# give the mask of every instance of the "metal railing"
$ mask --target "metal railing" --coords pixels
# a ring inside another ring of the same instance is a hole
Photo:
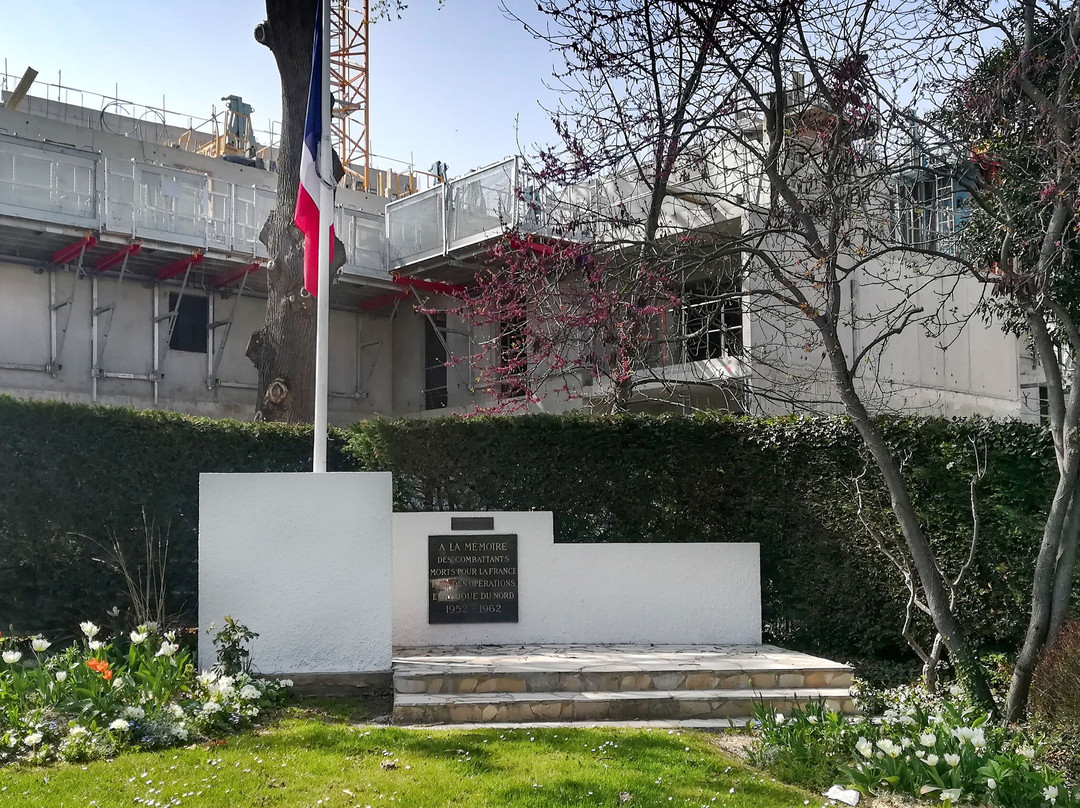
[[[0,213],[62,224],[95,226],[99,219],[98,158],[95,153],[0,136]]]
[[[175,143],[184,132],[195,134],[194,142],[205,143],[219,135],[225,127],[225,113],[214,106],[209,117],[168,109],[163,98],[160,106],[139,103],[120,98],[118,88],[111,94],[67,86],[60,82],[50,82],[39,76],[33,83],[20,108],[24,112],[57,121],[101,130],[142,141],[169,144]],[[277,149],[281,131],[281,122],[270,119],[266,129],[251,127],[262,148]],[[0,68],[0,95],[15,88],[21,77]]]
[[[267,251],[257,236],[276,202],[276,191],[264,185],[243,185],[197,172],[107,157],[94,153],[0,134],[0,214],[37,221],[76,226],[206,250],[222,251],[266,259]],[[386,272],[382,216],[339,205],[335,216],[336,232],[346,246],[346,271],[384,278]]]
[[[386,208],[386,220],[388,251],[388,267],[392,270],[476,244],[515,228],[523,221],[522,196],[519,185],[519,162],[517,158],[511,158],[473,172],[389,203]]]
[[[386,208],[387,265],[393,270],[472,246],[512,230],[575,240],[591,240],[603,233],[616,233],[622,222],[643,220],[650,201],[642,183],[621,177],[603,181],[596,179],[554,191],[533,177],[518,157],[513,157],[421,192],[389,203]]]

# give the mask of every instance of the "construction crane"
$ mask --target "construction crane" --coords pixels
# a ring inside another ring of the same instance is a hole
[[[347,0],[331,0],[330,29],[330,56],[331,90],[333,97],[331,130],[333,142],[346,173],[344,183],[359,190],[371,191],[369,116],[369,0],[354,0],[355,7]]]

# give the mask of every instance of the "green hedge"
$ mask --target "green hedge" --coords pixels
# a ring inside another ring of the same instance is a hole
[[[716,414],[694,418],[554,416],[366,422],[332,436],[331,468],[393,471],[396,509],[541,509],[554,511],[558,541],[755,541],[761,544],[764,619],[769,640],[838,657],[906,658],[907,652],[898,630],[906,593],[895,571],[874,547],[855,510],[852,480],[867,470],[857,437],[845,419],[751,419]],[[92,559],[112,532],[134,550],[141,545],[141,508],[171,536],[174,609],[190,618],[195,614],[198,471],[295,471],[310,468],[310,429],[190,418],[171,414],[0,399],[0,626],[31,630],[66,628],[123,600],[120,581]],[[967,552],[971,526],[968,483],[973,465],[972,441],[987,448],[989,470],[979,487],[982,545],[959,607],[985,649],[1012,651],[1024,624],[1032,563],[1053,481],[1052,454],[1046,432],[1028,425],[981,420],[901,419],[884,423],[888,438],[902,454],[917,504],[947,570],[955,570]],[[895,533],[875,472],[863,475],[864,519],[891,534]],[[687,609],[696,608],[693,592],[687,594]]]
[[[196,614],[198,473],[204,472],[305,471],[311,468],[311,429],[263,423],[245,423],[189,417],[166,412],[21,401],[0,395],[0,629],[71,632],[86,616],[99,617],[114,604],[123,606],[127,599],[122,580],[98,560],[116,535],[129,559],[140,560],[144,546],[143,511],[170,540],[171,609],[191,622]],[[343,437],[336,433],[330,460],[339,469],[355,469],[355,463],[341,452]]]
[[[394,471],[396,507],[400,509],[552,509],[559,541],[755,541],[761,544],[763,613],[768,638],[783,645],[846,657],[902,658],[909,654],[899,632],[906,592],[897,573],[874,546],[856,513],[852,480],[867,471],[859,437],[846,419],[759,419],[710,414],[695,418],[543,416],[364,423],[354,428],[350,449],[367,467]],[[959,602],[979,644],[988,650],[1013,650],[1026,622],[1025,606],[1044,508],[1053,486],[1052,452],[1046,431],[1021,423],[911,418],[884,422],[888,439],[906,458],[905,467],[923,520],[948,572],[959,569],[972,537],[969,482],[974,465],[972,442],[987,449],[989,469],[978,490],[981,521],[981,550]],[[875,470],[863,478],[864,519],[893,535],[897,533]],[[688,593],[687,608],[694,608],[693,593]]]

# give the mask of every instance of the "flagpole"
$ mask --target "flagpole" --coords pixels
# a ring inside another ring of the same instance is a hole
[[[321,141],[319,151],[319,173],[324,180],[320,185],[318,248],[318,281],[315,378],[315,400],[313,472],[326,472],[327,427],[330,261],[330,228],[333,221],[333,189],[331,185],[334,177],[331,139],[330,4],[329,0],[319,0],[321,12]]]

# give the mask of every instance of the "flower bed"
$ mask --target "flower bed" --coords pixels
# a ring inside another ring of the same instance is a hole
[[[947,806],[968,803],[1006,808],[1035,808],[1040,805],[1067,808],[1080,807],[1080,793],[1069,789],[1062,774],[1045,764],[1038,740],[1019,729],[992,725],[986,713],[981,713],[967,703],[957,687],[944,696],[931,696],[920,689],[904,687],[889,691],[884,697],[888,706],[881,717],[850,721],[817,703],[785,716],[759,707],[756,713],[758,738],[750,758],[756,763],[777,771],[829,772],[837,782],[867,794],[896,792]]]
[[[174,632],[161,633],[155,624],[141,625],[129,632],[101,640],[101,629],[92,622],[81,623],[82,640],[57,653],[49,653],[52,643],[41,636],[19,641],[5,640],[0,663],[0,764],[22,761],[39,764],[54,760],[81,761],[109,757],[128,747],[159,748],[219,737],[248,725],[267,705],[280,702],[291,682],[257,678],[244,671],[216,669],[197,675],[190,653],[181,647]]]

